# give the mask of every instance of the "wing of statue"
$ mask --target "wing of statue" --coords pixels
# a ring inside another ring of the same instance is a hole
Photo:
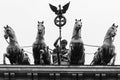
[[[53,6],[54,5],[49,4],[50,7],[53,12],[55,12],[56,15],[58,12],[57,7]]]
[[[67,4],[63,6],[63,8],[62,13],[66,13],[67,10],[69,6],[70,2],[67,3]]]

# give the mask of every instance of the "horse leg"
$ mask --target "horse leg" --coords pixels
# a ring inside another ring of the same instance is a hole
[[[116,52],[115,54],[108,64],[106,65],[114,65],[115,64],[116,56]]]
[[[44,65],[45,64],[49,65],[50,63],[51,62],[47,59],[49,59],[48,56],[49,58],[48,53],[45,53],[41,56],[43,56]]]
[[[89,64],[92,65],[100,65],[101,63],[101,56],[99,52],[95,53],[94,57],[91,63]]]
[[[8,56],[6,56],[7,54],[8,53],[4,53],[3,56],[3,64],[6,64],[6,59],[4,58]]]
[[[6,56],[10,61],[9,56],[9,54],[5,53],[3,55],[3,64],[6,64],[6,58],[5,60]]]
[[[34,63],[35,65],[39,65],[40,63],[40,56],[39,52],[35,49],[33,51],[33,55]]]
[[[3,64],[6,64],[6,59],[4,58],[8,58],[10,62],[10,64],[14,65],[13,64],[13,62],[10,58],[10,55],[6,53],[4,54],[3,55]]]
[[[51,64],[55,63],[53,61],[53,56],[50,52],[49,56],[50,54],[50,64]]]
[[[112,52],[113,53],[113,57],[112,58],[108,64],[109,65],[114,65],[115,63],[116,58],[115,47],[110,49],[109,48],[109,52]]]
[[[34,56],[34,63],[35,65],[39,65],[41,63],[40,60],[39,58],[38,60],[38,58]],[[38,57],[40,57],[39,55]]]
[[[85,53],[83,53],[80,64],[83,65],[84,65],[85,61]]]
[[[112,65],[114,65],[115,64],[116,56],[116,52],[113,58],[111,66]]]
[[[90,64],[90,65],[94,65],[95,64],[94,59]]]

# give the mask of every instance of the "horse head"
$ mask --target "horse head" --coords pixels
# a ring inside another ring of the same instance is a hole
[[[9,26],[7,25],[8,26],[4,26],[4,32],[5,34],[4,35],[5,39],[9,39],[8,38],[13,41],[16,41],[17,42],[14,30]]]
[[[45,26],[43,25],[44,23],[44,21],[40,22],[38,20],[38,26],[37,24],[38,28],[38,34],[43,36],[45,33]]]
[[[109,33],[111,37],[114,37],[115,36],[117,31],[118,25],[117,26],[114,24],[113,24],[108,31],[111,33]]]
[[[118,25],[113,24],[108,30],[104,39],[104,40],[108,39],[112,39],[113,37],[113,40],[115,36],[117,31]]]
[[[76,18],[73,30],[72,41],[77,40],[77,42],[81,42],[81,30],[82,24],[81,20],[82,19],[78,20]]]
[[[75,19],[75,29],[77,32],[80,28],[81,30],[82,24],[81,19],[79,20]]]

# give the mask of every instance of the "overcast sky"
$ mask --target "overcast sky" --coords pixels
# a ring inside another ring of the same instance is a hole
[[[45,37],[45,41],[48,46],[53,49],[54,48],[53,45],[54,41],[58,38],[59,34],[59,28],[55,26],[54,21],[54,19],[56,16],[51,10],[49,6],[49,3],[54,4],[52,5],[58,6],[60,3],[62,6],[64,5],[70,1],[70,5],[68,10],[64,16],[66,17],[67,21],[66,25],[62,27],[62,38],[68,40],[68,46],[71,39],[72,34],[75,21],[75,19],[82,19],[83,26],[82,27],[82,38],[85,44],[96,45],[101,46],[103,42],[107,29],[114,23],[120,26],[120,0],[0,0],[0,56],[0,61],[1,65],[3,61],[3,53],[7,52],[6,51],[6,48],[8,45],[3,36],[4,35],[3,26],[9,25],[10,26],[13,28],[16,34],[18,42],[19,42],[20,46],[31,46],[35,40],[37,33],[37,21],[44,21],[44,24],[46,28]],[[116,47],[117,58],[116,59],[116,65],[120,65],[120,28],[118,28],[117,34],[115,38],[114,43]],[[85,64],[90,64],[90,63],[93,58],[93,54],[86,54],[85,59]],[[85,46],[85,52],[88,53],[94,53],[97,49],[97,48]],[[30,52],[32,53],[32,49],[31,47],[29,48],[24,48],[25,50]],[[33,54],[28,53],[31,60],[31,63],[33,63],[33,59],[32,55]]]

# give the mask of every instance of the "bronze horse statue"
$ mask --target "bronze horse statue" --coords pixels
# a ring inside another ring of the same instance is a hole
[[[24,52],[24,51],[19,45],[14,31],[11,27],[7,25],[8,26],[4,27],[5,30],[4,31],[5,35],[4,33],[4,38],[5,38],[9,45],[8,46],[6,50],[7,53],[4,53],[3,58],[3,64],[6,64],[6,58],[5,60],[6,56],[9,60],[11,64],[16,64],[25,65],[30,64],[28,55]],[[7,41],[8,37],[9,39],[9,41]]]
[[[117,27],[114,23],[108,30],[104,38],[103,44],[99,49],[98,47],[98,51],[96,51],[93,59],[90,65],[114,65],[115,63],[116,55],[115,51],[115,47],[113,43],[115,35],[116,35],[118,24]]]
[[[37,32],[37,36],[35,41],[32,46],[33,53],[34,63],[34,64],[39,65],[39,64],[42,65],[49,65],[50,63],[50,57],[49,52],[46,45],[44,38],[45,32],[45,26],[43,24],[44,22],[43,21],[41,22],[38,21],[37,29],[38,31]]]
[[[79,20],[76,19],[75,22],[73,32],[72,38],[70,44],[70,48],[68,52],[70,60],[69,64],[72,65],[84,65],[85,59],[85,55],[84,51],[85,49],[84,48],[83,41],[81,37],[81,32],[82,24],[81,19]]]

